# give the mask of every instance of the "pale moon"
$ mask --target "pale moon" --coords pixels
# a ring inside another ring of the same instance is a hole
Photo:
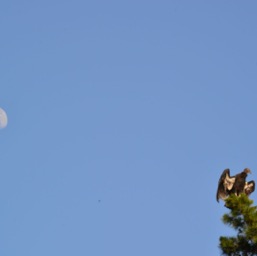
[[[6,112],[1,108],[0,109],[0,129],[5,128],[7,126],[8,120]]]

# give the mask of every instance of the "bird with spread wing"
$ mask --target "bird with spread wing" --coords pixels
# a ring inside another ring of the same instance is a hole
[[[234,194],[238,196],[243,193],[247,194],[245,195],[250,195],[255,189],[255,182],[252,180],[248,182],[246,182],[246,178],[249,172],[250,174],[251,172],[250,168],[245,168],[242,172],[237,174],[234,176],[230,176],[230,171],[229,169],[225,169],[221,175],[218,183],[218,187],[216,197],[216,198],[219,203],[219,199],[225,200],[230,194]]]

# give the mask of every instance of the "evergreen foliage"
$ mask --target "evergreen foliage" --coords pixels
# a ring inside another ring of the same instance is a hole
[[[222,251],[222,255],[233,256],[250,256],[257,255],[257,207],[252,205],[253,201],[248,198],[244,193],[239,196],[232,194],[225,201],[225,206],[230,209],[230,212],[224,215],[222,219],[225,224],[230,226],[237,231],[237,235],[233,237],[220,236],[220,244],[219,246]]]

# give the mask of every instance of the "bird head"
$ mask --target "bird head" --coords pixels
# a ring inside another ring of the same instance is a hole
[[[249,168],[245,168],[244,171],[246,174],[250,173],[251,175],[251,170]]]

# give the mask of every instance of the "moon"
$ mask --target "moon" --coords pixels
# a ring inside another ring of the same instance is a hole
[[[2,129],[6,127],[8,122],[8,120],[6,112],[1,108],[0,109],[0,129]]]

